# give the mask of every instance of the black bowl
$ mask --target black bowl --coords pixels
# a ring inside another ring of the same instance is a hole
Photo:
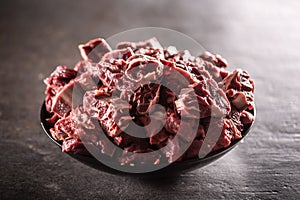
[[[121,175],[127,175],[143,177],[147,177],[154,178],[152,177],[172,176],[197,169],[209,164],[214,161],[221,157],[233,149],[242,140],[243,140],[253,126],[253,122],[246,130],[244,130],[242,134],[243,136],[242,138],[231,143],[229,147],[218,150],[208,154],[203,158],[199,158],[191,159],[180,162],[176,162],[156,171],[144,173],[129,173],[116,170],[105,165],[92,156],[72,153],[67,153],[68,155],[89,166],[102,171],[114,174]],[[49,130],[51,127],[47,124],[46,119],[50,117],[50,115],[46,109],[45,103],[43,103],[40,113],[41,125],[44,131],[49,138],[61,149],[62,145],[61,143],[53,138]],[[251,113],[255,116],[256,112],[254,108]]]

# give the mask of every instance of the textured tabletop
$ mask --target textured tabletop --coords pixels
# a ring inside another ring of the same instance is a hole
[[[300,193],[300,70],[300,1],[254,0],[250,1],[226,0],[195,1],[191,0],[181,1],[168,0],[158,1],[147,0],[141,1],[133,0],[111,1],[100,0],[88,1],[55,0],[47,1],[30,0],[24,1],[0,1],[0,135],[0,199],[177,199],[299,199]],[[76,161],[60,151],[44,134],[39,123],[39,110],[44,97],[45,86],[42,81],[59,63],[72,67],[80,58],[76,45],[97,37],[106,37],[133,27],[155,26],[169,28],[185,33],[201,43],[207,50],[219,53],[228,60],[231,70],[240,67],[247,70],[255,80],[256,85],[255,92],[256,97],[257,117],[254,128],[242,144],[217,161],[205,167],[178,177],[155,180],[149,180],[111,175],[91,168]]]

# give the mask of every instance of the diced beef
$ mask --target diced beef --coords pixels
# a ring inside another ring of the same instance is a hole
[[[111,51],[111,48],[104,39],[100,38],[96,38],[98,39],[90,40],[88,43],[79,45],[80,54],[84,60],[88,60],[96,63],[100,61],[103,56],[107,53]]]
[[[62,149],[63,152],[71,152],[79,154],[89,155],[89,153],[86,149],[83,143],[80,139],[76,138],[71,138],[63,142]]]
[[[72,108],[72,95],[73,91],[74,81],[72,80],[59,91],[56,96],[52,99],[52,103],[51,112],[53,112],[57,114],[58,116],[63,117],[68,115]]]
[[[54,139],[62,142],[62,151],[69,152],[88,154],[86,147],[110,158],[116,158],[121,165],[152,164],[156,165],[163,162],[176,162],[197,157],[227,147],[234,141],[241,139],[244,131],[253,123],[254,117],[251,112],[254,107],[254,82],[248,73],[240,69],[230,72],[225,69],[228,65],[226,60],[217,54],[206,52],[199,56],[192,56],[188,50],[178,50],[173,46],[163,48],[155,37],[141,42],[122,42],[117,45],[117,50],[112,50],[103,38],[97,38],[79,47],[83,61],[78,62],[73,70],[63,66],[58,66],[55,70],[45,81],[47,86],[46,93],[46,107],[51,116],[47,121],[51,127],[50,131]],[[122,148],[122,153],[116,151],[117,147]],[[149,153],[149,157],[145,157],[143,153]]]
[[[226,96],[222,90],[218,88],[216,82],[212,80],[203,80],[195,84],[194,84],[192,88],[182,90],[183,93],[179,96],[179,99],[175,101],[178,113],[186,113],[191,117],[200,118],[204,118],[210,116],[224,116],[229,114],[230,110],[230,104],[226,97]]]
[[[228,65],[227,61],[219,55],[217,54],[211,53],[206,51],[206,52],[203,53],[200,57],[205,60],[210,62],[216,66],[220,67],[221,68],[226,68]]]
[[[130,57],[134,55],[134,53],[131,48],[127,48],[125,49],[120,49],[111,51],[107,53],[103,56],[101,60],[104,62],[108,62],[112,64],[115,64],[113,63],[117,60],[120,60],[121,59],[125,61]]]
[[[130,103],[132,105],[131,110],[134,115],[143,115],[147,113],[149,113],[150,109],[153,105],[157,104],[159,97],[160,85],[152,83],[148,85],[144,85],[141,87],[132,95]]]
[[[54,99],[63,88],[66,84],[68,84],[71,80],[75,78],[77,74],[77,71],[68,68],[65,66],[61,65],[57,67],[56,68],[52,74],[47,78],[44,81],[47,86],[45,93],[47,95],[45,100],[46,106],[46,108],[48,112],[52,112],[52,106]]]
[[[65,140],[68,138],[78,138],[78,136],[76,132],[76,124],[71,117],[72,116],[67,116],[69,117],[63,118],[61,119],[56,122],[53,129],[51,129],[52,136],[56,139],[59,140]]]
[[[233,106],[240,111],[246,110],[247,109],[251,110],[254,106],[254,97],[253,93],[254,89],[254,83],[247,72],[239,69],[233,72],[225,78],[223,80],[220,84],[224,89],[226,92],[227,97]]]
[[[140,49],[143,48],[149,48],[162,49],[162,47],[158,40],[154,37],[142,42],[121,42],[117,44],[117,49],[124,49],[129,47],[134,50]]]

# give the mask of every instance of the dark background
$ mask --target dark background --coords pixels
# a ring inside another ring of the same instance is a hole
[[[123,0],[119,1],[81,1],[61,0],[41,1],[37,0],[11,1],[0,1],[0,135],[0,199],[152,199],[257,199],[297,199],[300,195],[300,118],[299,114],[300,76],[300,1],[259,0],[245,1],[236,0],[182,1]],[[92,169],[74,160],[62,153],[43,133],[39,124],[39,109],[44,97],[45,86],[42,81],[58,64],[64,64],[72,67],[80,58],[76,45],[97,37],[107,37],[132,27],[155,26],[170,28],[184,33],[194,38],[209,50],[218,53],[227,58],[231,70],[238,67],[248,70],[256,82],[256,92],[257,120],[254,128],[243,144],[219,160],[203,168],[172,179],[165,179],[157,181],[148,181],[135,178],[115,176]]]

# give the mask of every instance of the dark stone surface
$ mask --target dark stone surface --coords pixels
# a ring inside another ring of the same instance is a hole
[[[13,0],[0,2],[0,96],[0,150],[0,199],[153,199],[297,199],[300,195],[300,117],[299,113],[300,77],[300,28],[299,24],[300,14],[300,5],[298,1],[258,0],[250,1],[191,1],[154,1],[150,0],[144,1],[125,0],[119,1],[76,1],[66,0],[40,1],[36,0],[20,1]],[[256,102],[258,115],[255,126],[244,143],[221,159],[203,168],[172,179],[153,181],[111,175],[89,168],[62,153],[43,133],[39,124],[39,109],[44,97],[43,92],[45,88],[42,81],[59,63],[71,66],[80,58],[77,49],[78,44],[98,36],[106,37],[130,28],[142,26],[159,26],[174,29],[189,35],[204,45],[207,49],[221,54],[229,61],[231,68],[241,67],[249,71],[256,82]]]

